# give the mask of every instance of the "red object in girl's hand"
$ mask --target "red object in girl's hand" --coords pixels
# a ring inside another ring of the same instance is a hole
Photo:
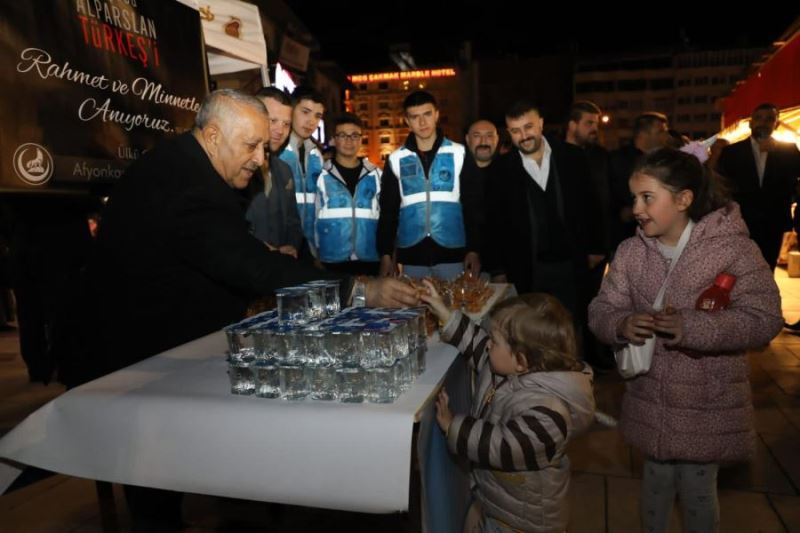
[[[695,308],[696,310],[715,311],[725,309],[730,305],[730,293],[736,281],[736,276],[724,272],[717,275],[713,285],[704,291],[698,299]]]

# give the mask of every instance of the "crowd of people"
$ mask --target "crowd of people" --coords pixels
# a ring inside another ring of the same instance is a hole
[[[641,514],[643,531],[666,532],[675,496],[679,493],[685,531],[717,531],[719,520],[715,483],[719,465],[750,458],[755,443],[745,350],[767,344],[783,325],[778,291],[772,276],[783,232],[792,227],[789,208],[800,171],[800,152],[772,139],[779,111],[769,103],[758,107],[751,118],[752,137],[709,154],[703,147],[671,132],[666,115],[644,112],[634,123],[632,144],[608,153],[600,144],[601,109],[590,102],[575,102],[567,118],[563,138],[544,135],[544,111],[528,100],[509,103],[503,125],[512,147],[500,155],[498,126],[482,118],[471,123],[461,143],[443,135],[436,98],[423,90],[408,94],[401,109],[410,132],[404,143],[379,165],[359,156],[365,127],[356,115],[344,113],[327,118],[334,154],[327,161],[313,136],[326,112],[322,97],[312,89],[300,86],[292,95],[266,87],[253,96],[229,89],[212,92],[202,104],[193,130],[161,144],[134,162],[116,186],[104,212],[86,276],[87,330],[82,357],[71,361],[70,386],[92,379],[213,331],[242,318],[250,301],[283,286],[321,277],[341,279],[343,303],[393,307],[426,304],[442,323],[441,339],[458,347],[475,373],[474,403],[469,413],[451,413],[446,390],[436,399],[437,419],[452,452],[471,461],[475,502],[466,525],[476,531],[565,531],[568,519],[566,499],[570,476],[566,445],[594,421],[593,373],[614,366],[612,350],[656,338],[651,369],[627,382],[620,425],[624,438],[644,454]],[[520,295],[497,306],[482,326],[447,308],[431,283],[423,296],[396,277],[454,279],[464,271],[512,284]],[[126,486],[136,528],[142,531],[180,525],[180,494]],[[712,313],[694,309],[698,295],[722,272],[736,276],[729,309]],[[663,287],[666,305],[654,306]]]
[[[483,118],[472,122],[460,143],[443,135],[435,96],[422,90],[408,94],[401,109],[410,133],[402,146],[387,156],[382,169],[358,155],[365,127],[357,116],[345,113],[330,120],[334,156],[325,162],[309,139],[325,111],[320,96],[304,88],[292,95],[293,119],[275,139],[281,159],[290,163],[299,217],[305,242],[303,254],[330,271],[358,275],[454,278],[464,271],[513,284],[520,295],[496,306],[484,328],[447,308],[431,283],[422,299],[440,319],[442,339],[458,347],[476,375],[473,405],[469,413],[451,413],[446,390],[437,398],[437,418],[452,452],[471,461],[475,500],[464,529],[471,531],[564,531],[569,518],[565,503],[570,474],[565,445],[593,422],[592,366],[603,372],[613,365],[612,349],[656,339],[650,370],[628,382],[619,425],[625,439],[645,455],[640,518],[644,531],[666,531],[675,498],[679,494],[685,531],[717,531],[719,521],[716,485],[718,466],[751,458],[755,445],[745,351],[769,343],[783,325],[778,289],[772,277],[783,232],[791,228],[790,209],[800,168],[798,149],[774,141],[771,136],[778,123],[778,109],[767,103],[756,108],[751,119],[752,138],[730,146],[719,140],[710,150],[670,129],[665,114],[645,112],[634,121],[632,143],[609,153],[598,142],[602,111],[591,102],[576,102],[570,109],[562,139],[544,135],[543,111],[530,101],[516,101],[507,106],[504,126],[512,147],[500,155],[498,126]],[[730,308],[714,313],[694,309],[696,299],[722,272],[736,277]],[[663,285],[666,304],[655,308],[656,294]],[[278,250],[289,242],[268,242]]]

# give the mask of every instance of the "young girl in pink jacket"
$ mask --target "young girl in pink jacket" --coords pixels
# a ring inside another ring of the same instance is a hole
[[[641,496],[641,518],[644,532],[666,532],[675,494],[679,495],[685,532],[717,532],[719,519],[716,483],[719,464],[749,459],[755,448],[752,407],[745,350],[766,345],[782,328],[780,297],[770,269],[749,234],[736,203],[729,202],[716,181],[693,155],[670,149],[662,149],[644,157],[628,180],[633,199],[633,212],[639,227],[635,236],[621,243],[598,295],[589,306],[589,326],[599,339],[620,348],[629,343],[640,345],[655,335],[655,346],[650,370],[627,381],[620,424],[624,439],[645,454]],[[723,271],[736,277],[729,308],[712,312],[694,309],[697,299]],[[652,309],[663,283],[665,289],[661,311]]]

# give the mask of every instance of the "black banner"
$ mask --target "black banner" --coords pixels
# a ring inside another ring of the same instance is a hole
[[[93,184],[110,184],[119,178],[128,164],[165,137],[189,130],[207,89],[202,31],[198,12],[174,0],[27,0],[0,4],[0,191],[48,191],[85,188]]]

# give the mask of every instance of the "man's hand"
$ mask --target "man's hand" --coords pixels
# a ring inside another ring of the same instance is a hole
[[[416,289],[394,278],[387,277],[369,278],[366,283],[366,305],[369,307],[407,307],[419,305]]]
[[[391,256],[387,255],[381,256],[379,271],[379,276],[384,277],[395,277],[397,274],[397,268]]]
[[[298,258],[298,253],[295,247],[291,245],[283,245],[278,248],[278,251],[282,254],[291,256],[296,259]]]
[[[465,255],[464,264],[464,272],[471,272],[476,278],[480,275],[481,267],[481,263],[479,255],[477,252],[469,252]]]

